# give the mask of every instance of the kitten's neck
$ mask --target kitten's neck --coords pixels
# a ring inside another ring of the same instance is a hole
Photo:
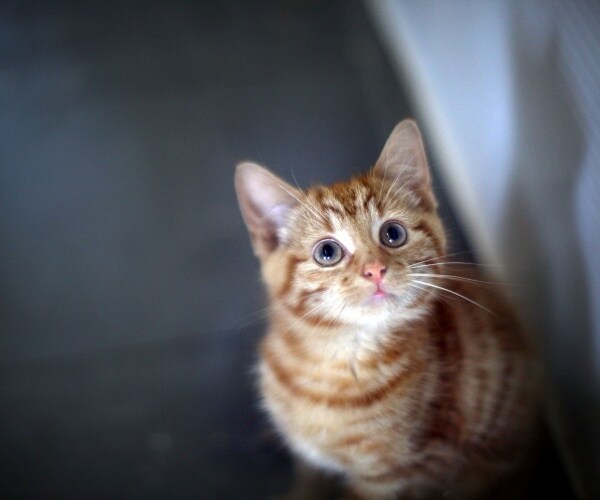
[[[430,306],[426,305],[420,308],[405,312],[401,315],[380,321],[376,317],[369,320],[367,316],[364,321],[347,323],[348,322],[321,320],[315,323],[309,318],[297,318],[284,308],[275,308],[271,317],[271,331],[276,335],[285,335],[297,345],[305,344],[307,349],[319,356],[324,360],[332,360],[347,359],[359,362],[363,359],[370,359],[389,348],[390,344],[398,343],[411,338],[415,339],[428,329],[427,323],[430,319]]]

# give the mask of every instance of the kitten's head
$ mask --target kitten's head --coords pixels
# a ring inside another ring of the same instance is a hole
[[[429,265],[438,261],[445,253],[445,236],[436,208],[437,204],[431,188],[428,166],[419,130],[415,122],[406,120],[396,126],[385,145],[375,167],[367,174],[329,186],[318,186],[302,191],[289,185],[262,167],[251,163],[242,163],[236,168],[235,183],[240,207],[249,232],[255,253],[261,261],[263,277],[273,306],[283,308],[311,324],[341,324],[372,325],[376,323],[398,323],[420,314],[430,300],[431,288],[421,287],[413,275],[422,270],[433,272]]]

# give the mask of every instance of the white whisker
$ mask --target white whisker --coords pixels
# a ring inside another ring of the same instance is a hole
[[[400,192],[416,175],[418,173],[415,171],[409,176],[399,188],[396,188],[396,184],[400,178],[404,173],[401,169],[403,167],[399,167],[399,170],[394,180],[390,185],[382,201],[382,205],[386,205],[390,197],[392,190],[396,193]],[[414,154],[410,161],[414,160]]]
[[[463,254],[468,253],[463,251],[459,251],[457,252],[449,253],[444,255],[431,257],[414,263],[409,266],[415,266],[433,261],[437,259],[441,260],[440,261],[435,263],[436,265],[439,264],[443,264],[446,262],[443,259],[450,257],[454,257]]]
[[[484,310],[498,319],[502,319],[493,311],[479,303],[459,293],[444,287],[439,286],[434,284],[418,280],[412,280],[416,283],[427,286],[432,287],[451,294],[456,296]]]
[[[469,266],[482,267],[495,268],[502,267],[490,264],[483,264],[470,262],[456,261],[440,261],[440,262],[428,264],[411,264],[406,267],[412,268],[431,267],[443,265]]]
[[[299,322],[304,320],[304,319],[310,315],[311,315],[321,308],[322,305],[319,303],[313,307],[300,316],[295,318],[295,319],[290,325],[290,329],[293,329]],[[317,326],[319,326],[321,322],[320,320]]]
[[[390,199],[390,195],[392,191],[396,186],[396,184],[400,178],[404,173],[402,170],[399,170],[397,175],[385,194],[382,201],[382,205],[386,205]],[[394,190],[397,192],[401,191],[417,174],[416,170],[412,169],[413,171],[412,175],[405,180],[403,185]],[[408,165],[413,162],[416,157],[416,153],[413,152],[409,160],[405,155],[404,159],[408,159],[409,161],[405,163],[404,161],[399,162],[404,164],[400,169],[404,168],[408,168]]]
[[[301,200],[292,192],[286,188],[283,184],[279,183],[278,182],[279,187],[280,187],[287,193],[291,196],[302,206],[309,210],[315,217],[320,218],[324,221],[324,216],[318,212],[312,207],[307,203],[306,203]]]
[[[271,305],[266,307],[250,313],[246,316],[234,321],[227,329],[244,328],[257,322],[264,319],[268,318]]]
[[[460,276],[445,274],[423,273],[409,273],[408,276],[423,277],[440,278],[461,281],[469,282],[473,283],[489,285],[504,285],[500,282],[494,282],[481,280]]]
[[[318,207],[313,203],[309,200],[308,196],[300,187],[295,177],[295,175],[291,167],[290,169],[290,173],[291,171],[292,178],[298,190],[304,197],[304,198],[307,208],[309,207],[313,209],[312,213],[315,214],[315,211],[321,219],[321,220],[325,221],[326,220],[322,213],[320,212]]]

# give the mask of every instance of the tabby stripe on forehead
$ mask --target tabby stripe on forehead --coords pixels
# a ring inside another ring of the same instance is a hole
[[[280,384],[285,387],[296,396],[306,399],[314,403],[330,407],[347,408],[367,407],[383,399],[392,392],[398,390],[409,383],[425,369],[425,362],[416,363],[390,377],[387,381],[376,388],[357,395],[350,395],[328,394],[314,391],[296,382],[294,375],[283,366],[276,355],[271,350],[267,344],[263,349],[263,358]],[[395,397],[400,396],[395,392]]]
[[[363,208],[364,210],[368,210],[370,201],[374,198],[374,196],[373,192],[372,192],[369,187],[369,192],[368,190],[367,194],[363,203]]]
[[[433,341],[437,352],[439,369],[438,384],[438,395],[430,404],[432,418],[426,436],[426,441],[433,439],[439,439],[452,442],[457,442],[461,434],[463,419],[458,403],[458,378],[460,373],[463,351],[452,308],[441,300],[437,302],[434,316],[437,320],[437,328],[432,331]]]
[[[347,216],[354,217],[356,216],[358,209],[358,208],[355,204],[356,199],[352,199],[345,203],[344,202],[344,207]]]
[[[332,213],[338,215],[339,217],[343,217],[347,214],[341,209],[333,206],[333,205],[327,203],[323,203],[322,202],[321,207],[324,211]]]
[[[352,216],[356,215],[360,210],[366,210],[368,205],[368,201],[370,192],[365,195],[365,201],[360,203],[361,196],[360,195],[360,189],[356,189],[351,198],[352,212],[353,210]]]
[[[332,205],[326,201],[326,195],[325,190],[321,189],[317,189],[314,193],[316,200],[317,205],[323,210],[331,212],[336,214],[340,216],[344,216],[342,210]]]

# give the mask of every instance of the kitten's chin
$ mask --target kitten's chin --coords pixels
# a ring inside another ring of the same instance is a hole
[[[403,308],[401,299],[394,294],[386,292],[384,293],[371,293],[367,296],[356,302],[346,310],[347,320],[351,323],[363,326],[374,327],[381,323],[387,323],[389,319],[401,313]]]
[[[370,291],[368,295],[356,306],[357,316],[363,323],[365,321],[372,322],[374,317],[378,320],[395,322],[395,320],[401,320],[407,317],[412,317],[417,311],[417,306],[423,305],[422,294],[418,290],[408,287],[397,290],[391,289]]]
[[[392,302],[398,302],[398,298],[394,295],[387,292],[377,291],[366,299],[363,305],[366,307],[383,307],[388,306]]]
[[[362,328],[378,328],[382,326],[398,325],[421,316],[428,306],[428,300],[424,300],[424,294],[419,290],[409,286],[400,285],[395,287],[385,286],[369,287],[360,291],[356,290],[353,296],[338,297],[340,305],[331,309],[341,312],[335,319],[341,320],[345,325],[356,325]]]
[[[376,286],[368,290],[360,305],[366,308],[373,308],[392,307],[396,308],[401,307],[406,307],[411,302],[413,294],[408,290],[403,289],[397,290],[384,285],[376,285]]]
[[[369,331],[377,331],[382,328],[386,330],[391,327],[396,328],[409,321],[414,320],[422,316],[423,312],[420,307],[406,307],[401,299],[396,296],[388,295],[386,297],[374,298],[366,303],[352,308],[346,312],[346,320],[348,324],[353,324],[361,328],[365,328]]]

